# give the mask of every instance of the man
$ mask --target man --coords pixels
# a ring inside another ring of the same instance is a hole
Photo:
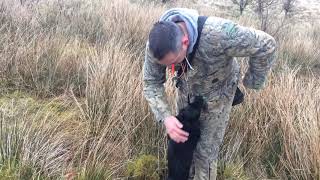
[[[239,76],[239,66],[233,57],[249,57],[249,67],[243,80],[243,85],[247,88],[259,90],[264,87],[268,73],[275,58],[276,43],[273,37],[264,32],[250,28],[244,27],[226,19],[215,17],[208,17],[204,24],[201,32],[197,32],[197,21],[199,16],[197,11],[191,9],[179,8],[175,8],[167,11],[162,15],[159,22],[155,23],[149,35],[149,39],[146,45],[145,60],[143,68],[144,94],[157,121],[164,124],[169,137],[178,143],[184,143],[188,138],[188,133],[182,130],[182,124],[175,118],[173,113],[170,112],[163,85],[166,80],[166,67],[170,68],[173,64],[182,68],[177,78],[179,82],[176,101],[177,111],[187,105],[189,100],[199,95],[203,97],[206,102],[206,109],[201,112],[200,121],[201,134],[195,151],[193,157],[193,167],[194,174],[190,172],[190,179],[201,180],[212,180],[216,179],[216,170],[219,147],[221,145],[228,121],[234,95],[238,84]],[[186,58],[193,50],[199,35],[200,37],[198,47],[195,52],[192,62]]]

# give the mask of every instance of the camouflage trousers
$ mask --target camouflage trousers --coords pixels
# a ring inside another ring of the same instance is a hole
[[[222,91],[221,96],[207,101],[207,106],[206,110],[202,111],[200,118],[200,124],[201,134],[196,148],[193,155],[193,160],[190,171],[189,180],[215,180],[217,176],[217,163],[219,148],[223,141],[225,130],[228,124],[230,112],[231,112],[232,104],[235,93],[238,83],[238,78],[234,77],[228,84],[224,90]],[[182,106],[187,103],[186,96],[178,93],[177,106]]]

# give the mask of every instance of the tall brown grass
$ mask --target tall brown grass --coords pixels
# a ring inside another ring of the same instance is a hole
[[[239,153],[245,168],[250,167],[250,170],[254,177],[277,177],[281,179],[317,179],[319,176],[319,129],[320,125],[319,120],[319,109],[318,105],[320,100],[319,95],[320,88],[318,78],[310,76],[301,78],[297,75],[300,69],[285,70],[280,73],[270,81],[268,86],[261,92],[246,91],[247,95],[246,102],[240,107],[234,110],[225,139],[221,156],[226,162],[239,158]]]
[[[125,0],[113,1],[106,0],[88,1],[81,0],[53,1],[13,1],[5,0],[0,3],[0,88],[1,92],[0,103],[1,132],[0,177],[18,179],[22,177],[50,179],[67,178],[72,179],[109,179],[124,178],[127,164],[141,155],[148,154],[154,155],[158,160],[158,168],[157,173],[161,174],[164,170],[161,164],[166,154],[166,135],[162,126],[154,123],[153,116],[142,94],[142,76],[141,71],[144,58],[144,49],[149,29],[167,7],[158,4],[138,3],[131,3]],[[320,158],[319,145],[319,95],[320,89],[317,71],[319,55],[316,51],[319,47],[320,41],[317,31],[320,26],[313,26],[306,31],[292,25],[287,27],[277,37],[279,44],[278,60],[275,66],[267,87],[261,92],[246,90],[246,103],[234,109],[220,155],[220,178],[226,177],[228,166],[234,174],[228,176],[243,177],[242,172],[252,179],[272,178],[291,179],[319,179]],[[256,25],[256,19],[247,17],[232,18],[247,25]],[[210,8],[201,9],[188,3],[187,7],[195,7],[210,16]],[[168,84],[168,93],[172,98],[174,89]]]

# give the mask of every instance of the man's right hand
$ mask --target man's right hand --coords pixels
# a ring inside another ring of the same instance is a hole
[[[171,139],[178,143],[187,141],[188,139],[189,133],[181,129],[183,126],[177,118],[173,116],[170,116],[166,118],[165,117],[164,124],[166,128],[166,131]]]

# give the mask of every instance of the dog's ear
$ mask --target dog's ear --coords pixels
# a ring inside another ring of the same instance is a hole
[[[196,108],[197,109],[204,109],[202,110],[206,109],[207,105],[206,101],[204,100],[203,96],[195,96],[193,102],[192,101],[191,106]]]
[[[183,117],[180,112],[176,117],[181,123],[183,121]]]
[[[186,113],[187,113],[186,108],[182,108],[184,109],[179,110],[179,112],[177,116],[175,117],[182,123],[183,123],[185,119]]]

